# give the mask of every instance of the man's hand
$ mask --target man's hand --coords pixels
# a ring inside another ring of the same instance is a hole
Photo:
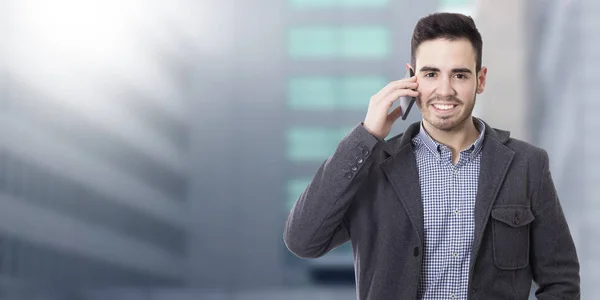
[[[391,82],[383,88],[377,93],[371,97],[366,117],[364,122],[364,126],[368,131],[379,139],[383,139],[389,135],[393,124],[403,114],[400,105],[388,114],[389,110],[397,99],[402,96],[418,97],[419,93],[413,89],[417,88],[418,84],[415,76],[413,77]]]

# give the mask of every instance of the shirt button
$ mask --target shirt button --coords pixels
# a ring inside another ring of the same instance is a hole
[[[454,252],[453,255],[454,257],[458,257],[458,253],[456,252]]]
[[[459,210],[457,209],[455,209],[454,212],[457,216],[459,214]]]
[[[455,299],[455,294],[453,293],[451,293],[450,296],[452,299]]]
[[[459,174],[459,170],[457,168],[455,171],[455,174]]]

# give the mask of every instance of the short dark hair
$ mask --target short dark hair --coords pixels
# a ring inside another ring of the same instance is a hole
[[[411,61],[414,69],[416,66],[416,51],[419,45],[426,41],[441,38],[447,39],[452,41],[465,38],[470,41],[476,53],[476,72],[480,71],[482,64],[482,39],[473,19],[469,16],[456,13],[434,13],[420,19],[417,23],[414,29],[411,41]]]

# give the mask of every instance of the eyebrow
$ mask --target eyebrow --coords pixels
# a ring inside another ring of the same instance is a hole
[[[425,66],[420,69],[420,72],[440,72],[440,69],[435,67]],[[470,69],[466,68],[455,68],[450,71],[453,73],[472,73]]]

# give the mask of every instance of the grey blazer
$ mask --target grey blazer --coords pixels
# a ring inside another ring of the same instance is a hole
[[[410,139],[419,132],[419,123],[415,122],[404,133],[385,141],[376,139],[360,123],[340,142],[334,154],[322,164],[306,189],[297,200],[287,218],[283,238],[288,249],[301,258],[318,258],[347,241],[352,243],[357,287],[357,298],[363,300],[416,299],[421,268],[424,239],[424,219],[417,166]],[[486,124],[486,128],[475,208],[475,228],[469,272],[469,299],[528,299],[533,279],[539,287],[536,292],[538,299],[559,300],[580,298],[579,262],[573,240],[558,198],[549,169],[549,159],[546,151],[509,136],[509,132],[492,128]]]

